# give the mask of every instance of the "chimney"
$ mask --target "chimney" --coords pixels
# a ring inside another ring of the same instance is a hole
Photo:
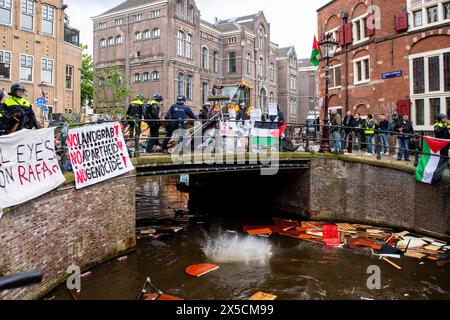
[[[214,17],[214,24],[218,24],[219,23],[219,19],[216,17]]]

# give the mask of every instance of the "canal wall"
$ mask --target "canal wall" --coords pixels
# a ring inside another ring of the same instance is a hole
[[[311,166],[307,175],[303,172],[291,173],[288,178],[280,179],[279,184],[283,186],[277,197],[271,199],[277,209],[301,214],[304,218],[313,220],[336,221],[377,225],[411,230],[422,233],[439,234],[450,236],[450,178],[447,172],[441,184],[434,186],[417,182],[414,176],[415,168],[394,164],[374,161],[363,161],[356,159],[347,159],[320,157],[312,157]]]
[[[44,278],[42,284],[15,290],[0,292],[0,299],[34,299],[40,297],[62,282],[68,277],[67,268],[71,265],[79,266],[83,271],[93,265],[117,256],[135,246],[135,175],[131,174],[126,176],[111,180],[77,191],[72,183],[68,183],[56,190],[10,210],[6,212],[0,220],[0,274],[8,274],[29,271],[39,268],[44,271]]]

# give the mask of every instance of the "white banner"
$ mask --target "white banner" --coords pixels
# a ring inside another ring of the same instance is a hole
[[[134,170],[134,168],[131,162],[120,125],[116,122],[82,127],[69,130],[67,137],[66,143],[75,178],[76,188],[80,189],[121,175]]]
[[[275,103],[269,103],[268,106],[269,112],[269,116],[277,116],[278,114],[278,105]]]
[[[25,129],[5,136],[0,136],[0,218],[1,216],[1,208],[5,208],[24,203],[50,191],[56,188],[66,181],[61,171],[55,152],[54,128],[47,128],[33,131]]]

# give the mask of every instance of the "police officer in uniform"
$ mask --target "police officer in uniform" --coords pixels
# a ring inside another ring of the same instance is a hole
[[[165,120],[171,120],[167,127],[167,134],[164,140],[162,147],[162,151],[167,151],[167,146],[175,130],[180,129],[184,129],[184,120],[188,117],[192,119],[196,119],[195,115],[190,108],[185,103],[186,99],[185,96],[179,95],[176,104],[172,105],[166,115]]]
[[[434,125],[435,137],[439,139],[445,139],[450,140],[450,125],[448,122],[448,117],[444,114],[440,114],[438,117],[438,122]],[[449,155],[449,146],[447,146],[441,150],[441,155],[444,156],[448,157]]]
[[[135,100],[132,101],[129,106],[126,114],[130,118],[131,118],[129,122],[128,122],[130,133],[130,138],[134,137],[135,128],[136,130],[136,136],[140,137],[140,126],[143,115],[143,106],[144,104],[142,100],[144,98],[140,95],[137,95]]]
[[[146,148],[147,153],[151,153],[154,147],[160,145],[159,141],[160,119],[160,114],[161,104],[164,98],[159,94],[155,94],[152,100],[145,104],[144,109],[144,118],[147,120],[153,120],[151,121],[146,121],[150,129],[150,135],[149,140],[147,144],[147,150]]]
[[[7,126],[6,115],[4,115],[3,110],[3,106],[2,101],[4,97],[4,93],[3,89],[0,88],[0,136],[6,134]]]
[[[15,132],[24,129],[34,129],[32,128],[41,129],[33,110],[30,102],[24,98],[26,91],[27,91],[23,84],[17,83],[12,85],[11,90],[9,94],[10,97],[6,99],[3,103],[3,115],[6,116],[8,124],[7,133]]]

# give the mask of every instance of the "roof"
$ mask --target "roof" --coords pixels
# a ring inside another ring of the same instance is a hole
[[[306,58],[304,59],[299,59],[297,63],[298,67],[298,68],[311,67],[313,66],[310,61],[310,59]]]
[[[137,7],[153,3],[154,2],[158,2],[161,0],[128,0],[111,9],[105,12],[98,16],[104,16],[102,15],[110,14],[116,12],[134,8]]]
[[[288,46],[290,47],[279,48],[278,51],[278,56],[283,57],[287,56],[294,48],[293,46]]]
[[[325,8],[336,1],[338,0],[330,0],[329,2],[317,9],[317,13],[318,12]]]

